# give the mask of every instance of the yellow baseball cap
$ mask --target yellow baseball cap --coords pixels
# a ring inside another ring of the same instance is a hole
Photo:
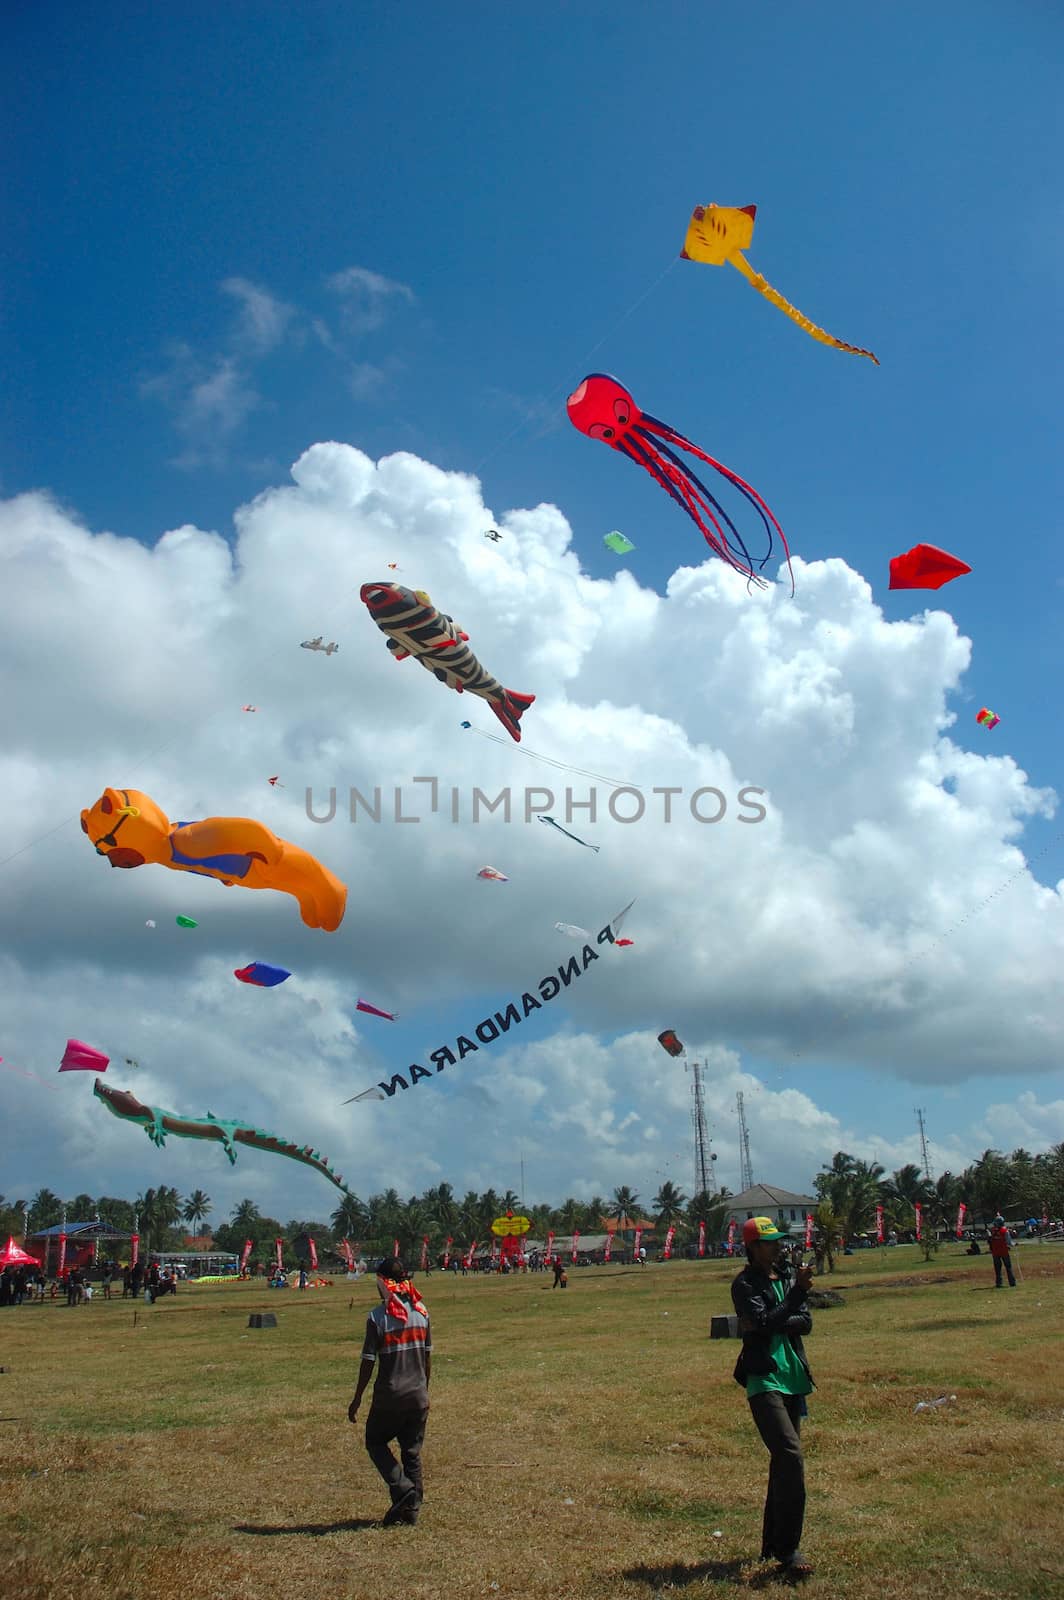
[[[781,1230],[771,1219],[762,1216],[747,1219],[743,1224],[742,1233],[742,1240],[744,1245],[749,1245],[761,1242],[770,1242],[784,1239],[788,1237],[787,1229]]]

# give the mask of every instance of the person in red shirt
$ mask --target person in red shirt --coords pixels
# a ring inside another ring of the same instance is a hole
[[[1011,1237],[1002,1215],[998,1214],[994,1219],[989,1236],[989,1247],[994,1264],[996,1281],[995,1288],[1002,1288],[1002,1268],[1006,1268],[1009,1285],[1014,1288],[1016,1284],[1011,1261]]]
[[[348,1421],[355,1424],[361,1400],[376,1368],[377,1375],[365,1431],[366,1450],[390,1490],[391,1504],[382,1521],[385,1526],[416,1523],[423,1497],[421,1456],[429,1410],[428,1389],[431,1371],[431,1332],[429,1314],[400,1259],[392,1256],[377,1263],[377,1289],[382,1302],[368,1315],[356,1390],[348,1409]],[[397,1460],[389,1446],[394,1439],[399,1446],[402,1461]]]

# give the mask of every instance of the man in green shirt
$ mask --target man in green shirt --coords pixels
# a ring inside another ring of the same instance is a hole
[[[801,1337],[812,1329],[807,1300],[813,1268],[802,1264],[795,1275],[781,1257],[780,1246],[787,1233],[764,1216],[746,1220],[742,1232],[748,1265],[732,1282],[731,1293],[744,1344],[733,1376],[745,1388],[755,1423],[770,1454],[770,1470],[763,1526],[762,1559],[776,1559],[792,1578],[809,1576],[813,1569],[800,1552],[805,1504],[804,1464],[800,1440],[800,1419],[807,1414],[805,1397],[814,1388]]]

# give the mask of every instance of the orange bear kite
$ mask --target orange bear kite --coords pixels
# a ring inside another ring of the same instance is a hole
[[[250,889],[274,889],[296,897],[305,925],[331,932],[339,927],[346,909],[347,887],[307,851],[279,838],[255,819],[212,817],[200,821],[172,823],[150,797],[140,792],[108,788],[91,808],[81,812],[81,826],[99,853],[115,868],[132,868],[151,863],[211,877],[228,887],[237,882]]]

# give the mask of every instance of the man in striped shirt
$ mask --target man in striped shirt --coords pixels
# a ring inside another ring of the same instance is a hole
[[[390,1490],[391,1506],[382,1521],[385,1526],[416,1523],[423,1496],[421,1457],[429,1409],[428,1391],[431,1369],[431,1334],[429,1314],[398,1257],[384,1258],[377,1266],[377,1288],[382,1303],[369,1312],[356,1391],[348,1409],[349,1421],[355,1424],[361,1400],[376,1368],[377,1374],[365,1431],[366,1450]],[[394,1439],[398,1444],[402,1461],[397,1460],[390,1447]]]

